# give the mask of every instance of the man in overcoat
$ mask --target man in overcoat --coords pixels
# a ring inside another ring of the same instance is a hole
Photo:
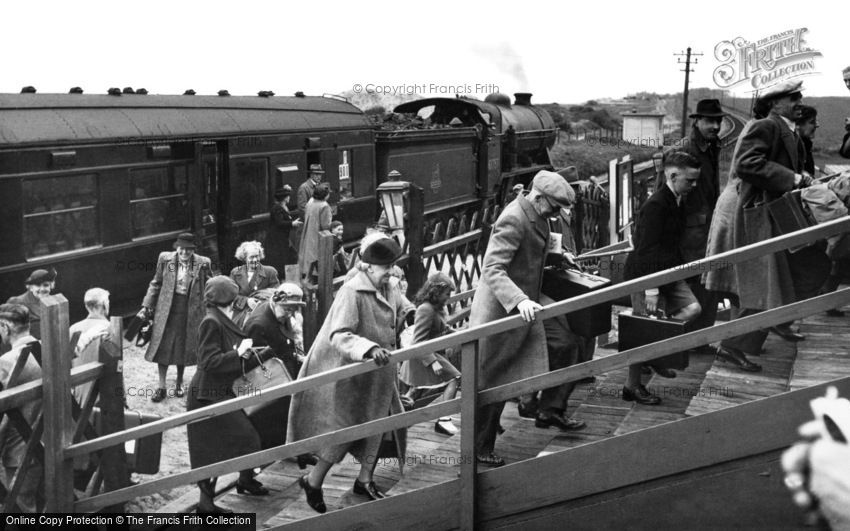
[[[712,216],[720,193],[719,168],[719,134],[724,113],[717,99],[705,99],[698,102],[695,113],[689,116],[695,120],[686,145],[686,151],[700,162],[698,185],[683,198],[685,226],[681,241],[682,258],[685,263],[704,258]],[[702,310],[691,326],[693,330],[713,326],[716,318],[717,300],[714,292],[707,290],[701,282],[700,276],[687,280],[691,290],[699,302]]]
[[[771,222],[767,210],[757,206],[781,197],[784,193],[808,184],[812,179],[803,168],[805,157],[804,145],[795,131],[795,121],[802,98],[802,81],[786,81],[766,90],[759,99],[771,108],[766,118],[752,122],[740,139],[733,160],[733,170],[740,180],[733,228],[735,248],[769,239],[780,234]],[[805,284],[816,283],[814,277],[823,276],[818,285],[822,284],[829,267],[828,261],[822,251],[813,246],[794,255],[786,251],[767,255],[735,265],[737,297],[741,317],[794,302],[807,290]],[[759,355],[767,335],[767,330],[756,330],[722,341],[717,353],[719,358],[744,368],[749,364],[746,355]],[[773,327],[776,332],[787,339],[798,340],[803,338],[786,327]],[[795,269],[797,278],[795,287]]]
[[[568,208],[570,204],[569,184],[555,172],[541,171],[533,178],[531,190],[527,196],[519,196],[506,206],[494,225],[484,258],[481,280],[471,306],[470,327],[506,317],[517,312],[529,323],[526,327],[482,338],[479,345],[479,387],[485,389],[546,372],[549,366],[543,322],[534,319],[536,312],[542,309],[539,300],[549,237],[548,218],[555,215],[561,207]],[[505,404],[500,402],[481,407],[478,412],[478,425],[476,437],[476,458],[479,463],[491,466],[501,466],[505,461],[493,453],[500,418]]]

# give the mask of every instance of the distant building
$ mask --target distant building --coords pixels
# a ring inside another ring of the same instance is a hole
[[[664,113],[652,112],[640,112],[634,109],[632,111],[620,113],[623,119],[622,139],[632,145],[656,148],[662,147],[664,139],[663,125]]]

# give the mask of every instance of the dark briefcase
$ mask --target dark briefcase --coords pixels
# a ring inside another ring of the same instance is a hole
[[[686,321],[671,319],[662,319],[645,316],[626,314],[618,314],[618,351],[623,351],[675,337],[688,331]],[[653,360],[647,363],[658,368],[677,369],[681,370],[688,366],[688,355],[684,351]]]
[[[780,197],[768,203],[767,206],[771,217],[776,227],[782,235],[810,227],[815,225],[816,223],[804,208],[802,203],[801,194],[801,190],[794,190],[785,193]],[[808,244],[789,249],[790,252],[794,253],[812,244]]]
[[[127,465],[130,471],[145,474],[154,474],[159,473],[162,441],[162,431],[137,440],[125,441],[125,449],[127,456]],[[124,409],[124,416],[125,430],[162,419],[159,415],[145,413],[135,410]],[[101,416],[100,409],[96,407],[92,411],[93,422],[99,432],[102,431],[100,422]]]
[[[606,287],[612,282],[608,279],[572,269],[563,269],[555,267],[548,267],[544,269],[542,292],[557,302],[581,295]],[[593,337],[603,334],[607,334],[611,328],[611,314],[612,302],[607,302],[566,314],[567,321],[572,332],[583,337]]]

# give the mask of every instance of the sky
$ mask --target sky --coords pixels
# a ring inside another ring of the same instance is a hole
[[[179,94],[192,87],[199,94],[214,94],[222,88],[235,95],[254,95],[260,90],[271,90],[280,96],[302,91],[309,95],[350,91],[416,92],[424,96],[464,94],[482,98],[496,89],[504,93],[533,92],[533,102],[576,103],[644,91],[667,93],[683,90],[684,69],[675,55],[690,46],[697,55],[689,86],[718,88],[713,73],[721,63],[714,57],[717,44],[740,37],[753,43],[801,27],[805,46],[822,55],[811,58],[815,67],[802,70],[806,96],[848,96],[840,71],[850,63],[845,16],[841,15],[840,3],[775,1],[766,4],[721,0],[710,2],[606,2],[558,3],[527,0],[520,2],[356,2],[188,1],[100,2],[77,0],[73,2],[5,2],[0,19],[0,49],[3,54],[0,93],[16,93],[29,84],[40,92],[67,92],[71,86],[80,86],[88,93],[105,93],[109,87],[143,87],[153,94]],[[732,92],[747,97],[753,89],[749,78]]]

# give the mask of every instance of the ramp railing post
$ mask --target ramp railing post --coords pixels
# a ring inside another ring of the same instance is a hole
[[[461,417],[461,447],[460,456],[461,460],[460,469],[461,474],[460,485],[459,528],[463,531],[472,531],[476,528],[477,496],[476,484],[477,480],[476,438],[477,430],[478,377],[477,373],[478,365],[478,340],[463,344],[462,351],[461,390],[462,394]]]

